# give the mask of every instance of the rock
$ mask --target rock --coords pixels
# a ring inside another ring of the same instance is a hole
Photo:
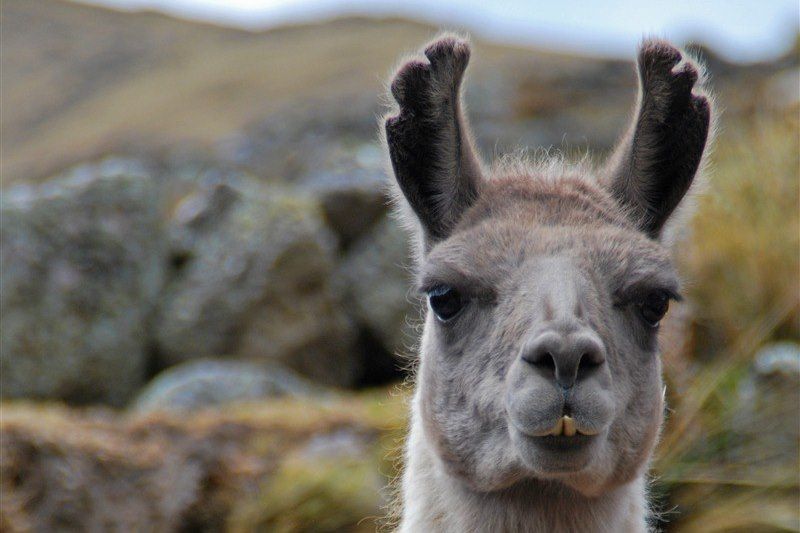
[[[388,199],[382,152],[376,143],[364,143],[344,157],[339,157],[326,167],[335,170],[317,172],[303,179],[299,185],[319,199],[329,227],[336,232],[342,248],[348,248],[352,243],[365,234],[387,213]]]
[[[766,378],[777,376],[782,377],[788,381],[800,379],[800,344],[786,341],[770,344],[764,347],[756,354],[755,359],[754,368],[759,377]]]
[[[725,458],[733,464],[751,464],[754,470],[763,472],[768,471],[780,472],[789,475],[798,470],[798,444],[800,440],[800,419],[797,415],[797,407],[800,403],[800,346],[795,342],[786,341],[767,344],[755,354],[752,369],[739,380],[728,414],[728,418],[723,427],[730,428],[737,439],[728,438],[734,445]]]
[[[2,194],[0,301],[3,334],[0,340],[0,381],[3,397],[57,398],[78,402],[100,401],[120,405],[126,402],[143,381],[145,375],[148,319],[165,274],[163,259],[164,241],[159,220],[159,205],[156,184],[135,162],[116,159],[77,168],[65,177],[54,178],[38,186],[15,186]]]
[[[416,340],[412,324],[419,316],[415,309],[410,288],[411,279],[408,267],[411,263],[407,236],[395,219],[385,217],[370,233],[355,244],[340,266],[339,271],[340,280],[346,287],[350,309],[358,323],[370,331],[391,355],[405,355],[409,346],[413,345]]]
[[[325,226],[320,208],[313,198],[295,193],[283,187],[243,180],[224,184],[200,184],[180,200],[169,220],[175,270],[161,298],[156,325],[157,346],[163,367],[194,358],[227,355],[281,362],[322,383],[343,386],[352,385],[360,373],[358,356],[353,351],[354,331],[341,306],[340,296],[330,282],[337,240]]]
[[[291,105],[270,115],[268,119],[254,122],[243,131],[222,141],[216,149],[217,159],[271,181],[284,181],[288,183],[296,183],[309,176],[339,168],[337,159],[351,159],[353,146],[375,141],[375,116],[383,111],[375,99],[375,93],[367,93],[348,98],[332,100],[308,101],[302,106]]]
[[[320,396],[324,391],[290,371],[277,365],[270,365],[249,361],[222,359],[206,359],[187,362],[168,369],[156,376],[138,395],[131,408],[135,412],[140,414],[156,411],[188,411],[218,406],[238,402],[262,400],[275,397],[292,396],[297,397]]]
[[[756,433],[761,436],[759,443],[770,441],[781,442],[774,449],[783,449],[797,459],[798,443],[800,439],[800,419],[797,415],[797,407],[800,403],[800,343],[789,341],[768,344],[759,350],[754,359],[755,383],[754,418],[768,418],[773,426],[768,433],[761,433],[757,427]]]

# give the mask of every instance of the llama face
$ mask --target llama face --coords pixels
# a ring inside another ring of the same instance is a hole
[[[446,471],[475,490],[492,491],[532,479],[555,480],[590,496],[639,476],[653,449],[662,418],[663,392],[657,346],[658,323],[678,294],[678,281],[660,237],[667,221],[687,191],[700,165],[711,122],[709,100],[694,88],[701,72],[676,49],[660,41],[645,42],[639,53],[640,98],[632,127],[604,169],[573,168],[557,163],[486,171],[476,155],[459,102],[460,86],[470,53],[467,43],[449,36],[426,47],[424,59],[409,60],[397,73],[390,89],[400,109],[386,120],[386,139],[393,169],[409,220],[416,228],[420,246],[417,287],[430,301],[421,345],[416,400],[425,437]]]
[[[440,457],[450,471],[481,491],[501,488],[524,478],[557,479],[590,494],[611,484],[626,481],[639,473],[655,440],[662,417],[662,389],[657,344],[658,323],[670,300],[679,290],[666,250],[634,229],[604,223],[567,225],[596,215],[594,206],[610,200],[581,182],[566,179],[538,185],[544,199],[548,190],[562,199],[557,225],[549,224],[554,214],[545,201],[508,197],[505,209],[497,209],[495,185],[506,185],[504,178],[496,178],[449,238],[433,246],[420,266],[419,290],[428,295],[429,309],[421,353],[419,380],[423,418]],[[597,196],[591,204],[568,201],[570,189]],[[491,217],[480,217],[484,200],[494,204]]]

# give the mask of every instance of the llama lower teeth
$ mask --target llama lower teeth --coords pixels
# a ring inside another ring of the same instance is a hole
[[[551,431],[549,435],[556,436],[562,436],[572,437],[578,433],[574,420],[570,416],[564,415],[558,420],[556,424]]]
[[[563,425],[563,434],[568,437],[573,437],[576,433],[576,429],[574,420],[570,417],[566,415],[562,417]]]
[[[553,428],[550,433],[550,435],[555,436],[559,436],[562,434],[563,430],[563,418],[559,418],[556,424]]]

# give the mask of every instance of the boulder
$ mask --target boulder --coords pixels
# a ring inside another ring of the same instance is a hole
[[[341,247],[346,249],[354,242],[366,234],[388,211],[387,184],[382,165],[381,153],[375,143],[365,143],[356,150],[352,157],[336,161],[332,167],[335,171],[321,171],[308,176],[299,183],[301,188],[308,191],[319,200],[328,225],[337,235]]]
[[[3,397],[57,398],[77,402],[101,401],[117,405],[125,404],[145,378],[148,321],[165,273],[163,258],[164,242],[160,225],[157,187],[153,179],[133,161],[113,159],[94,165],[79,167],[66,176],[52,179],[36,186],[20,185],[8,189],[2,194],[0,240],[0,308],[3,332],[0,338],[0,381]]]
[[[797,413],[797,408],[800,403],[800,344],[793,341],[767,343],[754,354],[752,367],[737,380],[735,392],[726,404],[726,418],[721,426],[728,430],[724,459],[740,468],[749,467],[753,478],[774,474],[775,484],[782,478],[787,482],[796,481],[796,473],[800,467],[800,418]]]
[[[419,315],[410,286],[411,281],[410,270],[411,261],[407,235],[399,226],[398,222],[389,217],[384,217],[373,230],[355,244],[342,262],[338,271],[339,280],[346,288],[349,309],[358,324],[366,329],[381,343],[385,350],[394,355],[405,355],[416,340],[413,324],[418,321]]]
[[[353,352],[354,330],[341,306],[341,296],[330,282],[337,245],[335,237],[325,226],[321,209],[314,199],[278,185],[268,185],[246,180],[224,183],[199,183],[179,200],[168,220],[174,270],[160,300],[155,329],[160,365],[167,366],[198,357],[235,356],[280,362],[322,383],[343,386],[352,385],[360,373],[358,356]]]
[[[797,408],[800,403],[800,344],[791,340],[767,344],[754,355],[753,371],[749,381],[754,382],[754,386],[749,390],[755,393],[749,398],[745,395],[747,403],[740,412],[751,412],[753,422],[750,429],[757,446],[767,446],[775,452],[782,452],[783,458],[794,458],[794,471],[797,471],[797,463],[800,439],[800,418],[797,414]],[[746,382],[743,387],[748,387]]]
[[[186,362],[170,368],[157,375],[138,395],[130,409],[139,414],[157,411],[190,411],[209,408],[238,402],[255,401],[284,396],[300,397],[319,396],[324,394],[323,390],[279,365],[240,360],[220,359],[204,359]]]
[[[768,379],[777,377],[790,384],[800,380],[800,344],[790,341],[782,341],[769,344],[761,348],[754,357],[754,369],[759,377],[763,379]]]

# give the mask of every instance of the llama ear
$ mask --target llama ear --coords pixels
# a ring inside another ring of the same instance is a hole
[[[461,39],[446,37],[433,42],[424,51],[427,60],[415,59],[406,62],[397,72],[391,84],[391,94],[399,105],[399,113],[386,119],[385,126],[386,138],[393,170],[400,189],[422,225],[425,234],[424,239],[428,244],[447,237],[463,213],[477,198],[482,180],[481,164],[474,151],[470,133],[460,105],[460,86],[470,55],[469,45]]]
[[[638,56],[639,93],[637,111],[629,131],[609,161],[607,177],[612,194],[628,209],[640,229],[653,238],[658,238],[665,224],[688,190],[701,163],[710,128],[711,111],[708,97],[699,92],[695,94],[693,89],[702,72],[696,64],[684,58],[680,51],[665,41],[649,40],[642,43]]]

